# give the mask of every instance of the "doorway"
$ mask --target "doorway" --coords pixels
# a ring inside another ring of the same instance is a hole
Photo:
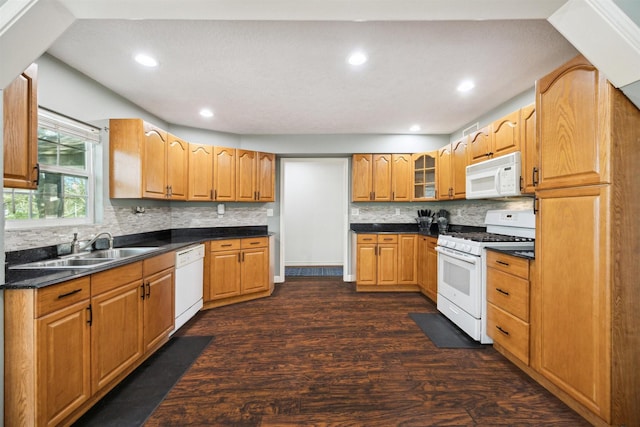
[[[292,275],[338,275],[344,277],[349,268],[348,249],[348,158],[282,158],[281,163],[281,214],[280,271]]]

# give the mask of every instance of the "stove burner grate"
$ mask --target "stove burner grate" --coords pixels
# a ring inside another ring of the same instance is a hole
[[[486,232],[451,232],[446,234],[452,237],[479,242],[534,242],[533,238],[506,235]]]

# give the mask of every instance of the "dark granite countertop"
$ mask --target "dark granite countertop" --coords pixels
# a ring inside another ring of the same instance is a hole
[[[535,260],[535,253],[533,248],[529,249],[518,248],[504,247],[494,248],[496,247],[486,247],[487,250],[498,252],[522,258],[529,260]]]
[[[268,231],[267,226],[248,226],[246,227],[219,227],[180,229],[165,230],[114,237],[114,247],[158,247],[158,249],[146,254],[130,257],[92,268],[82,269],[54,270],[14,270],[7,267],[14,265],[54,258],[65,254],[65,245],[58,245],[11,252],[6,252],[5,282],[0,288],[5,289],[20,289],[39,288],[92,274],[186,247],[195,244],[211,240],[216,240],[249,237],[263,237],[271,235]],[[95,249],[105,249],[105,239],[99,239]]]
[[[439,235],[438,227],[436,223],[432,224],[429,230],[420,230],[417,223],[350,223],[350,230],[356,233],[367,233],[378,234],[387,233],[398,234],[407,233],[423,235],[437,238]],[[471,226],[467,225],[449,224],[449,232],[470,231],[485,231],[487,227]]]

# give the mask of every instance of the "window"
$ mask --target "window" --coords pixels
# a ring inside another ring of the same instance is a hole
[[[4,211],[7,228],[18,228],[35,226],[85,224],[93,222],[94,181],[93,172],[93,149],[95,144],[99,142],[99,129],[40,108],[38,116],[38,161],[40,165],[40,180],[37,190],[4,189]]]

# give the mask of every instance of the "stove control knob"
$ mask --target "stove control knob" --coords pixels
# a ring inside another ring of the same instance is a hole
[[[471,250],[471,246],[467,244],[465,244],[463,249],[468,252],[472,251]]]
[[[450,242],[449,247],[453,249],[455,249],[457,245],[455,242]]]

